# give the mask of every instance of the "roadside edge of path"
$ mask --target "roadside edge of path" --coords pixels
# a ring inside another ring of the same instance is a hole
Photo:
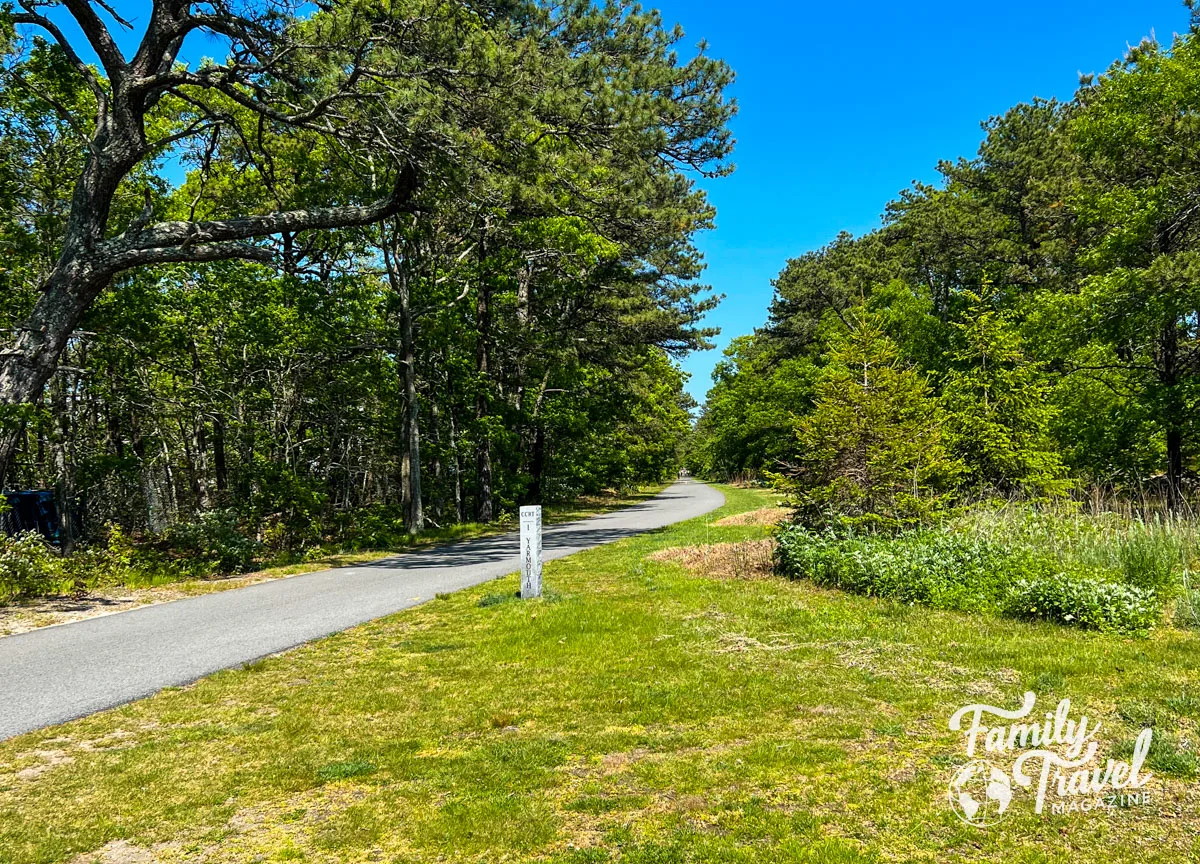
[[[93,601],[94,605],[82,614],[64,619],[33,624],[14,631],[0,632],[0,642],[33,633],[174,603],[202,599],[210,596],[303,577],[359,568],[377,567],[413,554],[451,551],[456,547],[481,541],[490,541],[519,536],[517,530],[499,529],[478,537],[450,540],[425,546],[380,553],[379,557],[322,568],[275,575],[251,573],[214,580],[190,580],[142,589],[130,589],[131,600],[122,595],[85,598],[77,602]],[[562,522],[545,523],[545,530],[561,529],[618,514],[643,505],[631,504],[593,515]],[[680,482],[692,482],[712,488],[709,484],[693,480],[672,483],[648,500],[652,501]],[[40,598],[49,604],[72,602],[67,598]],[[197,584],[211,586],[202,591],[188,592],[186,586]],[[51,614],[56,610],[41,611],[30,607],[28,615]],[[22,609],[9,609],[15,615],[22,615]],[[112,603],[123,604],[118,608],[109,608]]]

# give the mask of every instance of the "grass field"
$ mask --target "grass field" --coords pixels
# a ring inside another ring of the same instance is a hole
[[[656,862],[1057,861],[1174,862],[1200,859],[1200,789],[1194,776],[1200,705],[1200,636],[1168,627],[1143,640],[899,605],[768,577],[733,545],[767,537],[766,525],[714,523],[774,503],[765,493],[726,488],[727,507],[704,518],[547,565],[544,600],[518,602],[514,576],[459,593],[272,658],[109,712],[0,744],[0,862],[127,862],[426,861]],[[1102,750],[1126,748],[1144,724],[1156,727],[1151,804],[1103,813],[1034,816],[1030,793],[1019,790],[1007,819],[986,830],[960,823],[946,799],[953,768],[966,762],[961,735],[946,726],[955,709],[976,701],[1015,708],[1028,689],[1048,711],[1064,696],[1101,725]],[[676,547],[705,547],[700,555],[648,557]]]

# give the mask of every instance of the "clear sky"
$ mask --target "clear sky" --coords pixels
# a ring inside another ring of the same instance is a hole
[[[735,124],[737,171],[729,178],[703,182],[718,210],[717,229],[699,240],[709,266],[705,279],[727,298],[708,321],[722,329],[718,350],[692,355],[683,365],[692,375],[689,389],[700,402],[711,383],[711,372],[728,340],[764,324],[773,279],[789,259],[827,244],[843,229],[858,234],[876,228],[886,203],[914,180],[934,182],[938,159],[973,155],[982,136],[979,122],[1033,96],[1070,98],[1082,73],[1098,72],[1152,31],[1163,41],[1187,28],[1187,13],[1179,0],[1009,0],[1000,4],[960,0],[841,0],[767,0],[737,3],[720,0],[646,0],[687,30],[689,47],[704,37],[712,54],[729,62],[739,76],[732,92],[741,105]]]

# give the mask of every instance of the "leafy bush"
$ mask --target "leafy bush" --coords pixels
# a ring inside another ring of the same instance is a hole
[[[129,537],[118,525],[112,524],[107,526],[108,534],[105,545],[89,545],[78,548],[70,555],[62,558],[63,569],[73,588],[85,587],[92,588],[101,585],[126,584],[135,570],[135,549]]]
[[[401,545],[410,538],[406,530],[403,513],[399,507],[378,505],[336,514],[335,525],[340,547],[347,550],[384,549]]]
[[[779,533],[776,555],[777,568],[784,575],[809,579],[819,585],[943,609],[984,612],[1000,612],[1010,579],[1005,556],[997,548],[948,533],[919,531],[888,538],[876,536],[840,537],[830,533],[816,535],[799,526],[790,526]]]
[[[1119,583],[1118,572],[1066,564],[1056,558],[1025,549],[1010,550],[990,542],[947,531],[923,530],[892,536],[841,536],[831,533],[817,534],[794,524],[777,534],[776,567],[781,574],[860,594],[950,610],[978,612],[1047,620],[1078,627],[1130,634],[1148,633],[1161,616],[1162,600],[1153,590]]]
[[[264,464],[262,486],[253,499],[251,509],[254,519],[260,526],[260,535],[265,546],[274,553],[302,553],[312,546],[320,546],[324,539],[323,532],[328,497],[317,479],[301,476],[290,470]]]
[[[210,562],[213,568],[224,574],[243,572],[250,569],[264,549],[262,544],[241,532],[237,514],[230,510],[214,510],[201,514],[197,521],[176,526],[167,533],[167,543],[173,548]]]
[[[1009,598],[1007,613],[1014,617],[1039,619],[1108,632],[1131,634],[1144,634],[1149,632],[1161,617],[1161,604],[1152,590],[1093,579],[1074,577],[1064,574],[1054,574],[1034,579],[1024,579],[1016,584]]]
[[[14,537],[0,534],[0,601],[7,601],[24,597],[58,593],[64,590],[65,580],[62,557],[36,532],[27,532]]]

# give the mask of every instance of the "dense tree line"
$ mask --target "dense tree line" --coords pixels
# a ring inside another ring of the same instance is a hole
[[[1200,40],[1195,26],[1169,46],[1145,41],[1101,76],[1085,78],[1070,102],[1034,100],[989,121],[976,157],[940,164],[941,183],[914,185],[888,206],[881,229],[860,237],[842,235],[825,248],[790,261],[777,280],[766,327],[732,343],[716,372],[690,456],[695,470],[722,475],[771,473],[796,494],[802,511],[876,519],[919,520],[954,496],[1054,497],[1090,485],[1163,496],[1177,507],[1192,488],[1200,455],[1195,416],[1200,356]]]
[[[100,65],[89,64],[44,3],[24,2],[0,13],[0,251],[0,478],[8,488],[52,486],[85,512],[88,531],[109,522],[156,532],[205,512],[227,513],[285,548],[300,548],[333,535],[361,539],[374,525],[401,522],[409,530],[499,517],[519,503],[557,499],[666,476],[676,468],[691,409],[674,357],[707,344],[700,318],[714,302],[695,281],[703,266],[691,240],[714,216],[693,178],[727,173],[730,69],[700,52],[685,61],[675,53],[684,35],[631,3],[582,0],[412,0],[304,5],[155,2],[140,47],[126,59],[110,32],[124,24],[105,4],[63,0]],[[185,47],[194,31],[219,41],[227,59],[188,62]]]

